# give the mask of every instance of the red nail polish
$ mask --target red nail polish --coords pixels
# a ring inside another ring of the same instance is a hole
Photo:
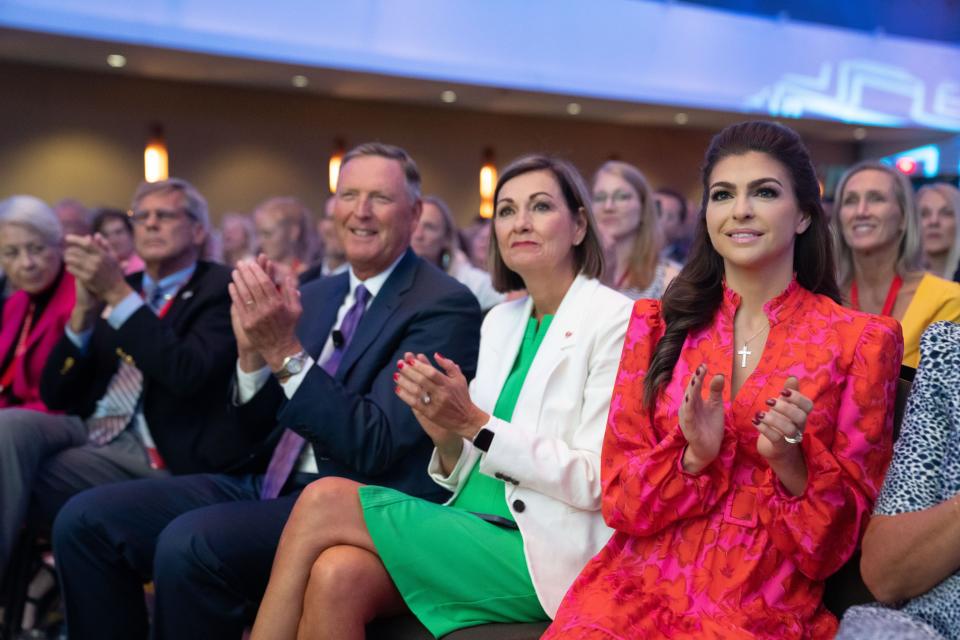
[[[402,369],[404,366],[404,362],[402,361],[400,361],[397,366],[398,366],[398,369]]]
[[[398,381],[399,377],[399,373],[394,373],[393,376],[394,381]]]
[[[770,398],[765,401],[767,405],[772,407],[773,406],[776,404],[776,400],[772,398]]]
[[[395,393],[399,394],[400,393],[400,389],[398,385],[396,388],[395,386]]]
[[[784,397],[790,397],[792,393],[793,392],[789,389],[785,389],[781,391],[781,395]]]

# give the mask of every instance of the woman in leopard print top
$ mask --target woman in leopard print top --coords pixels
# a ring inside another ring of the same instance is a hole
[[[869,639],[874,640],[945,638],[960,640],[960,325],[950,322],[939,322],[931,325],[922,335],[920,365],[908,402],[901,435],[895,445],[894,456],[864,539],[861,569],[865,582],[877,598],[890,606],[875,605],[853,608],[846,613],[837,640]]]

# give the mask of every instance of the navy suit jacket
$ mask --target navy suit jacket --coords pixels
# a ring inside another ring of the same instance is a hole
[[[434,446],[410,410],[395,394],[395,365],[405,352],[423,353],[431,357],[436,351],[458,363],[469,381],[476,371],[481,313],[475,297],[466,287],[416,256],[409,248],[364,314],[334,376],[327,374],[318,364],[312,367],[291,399],[286,399],[279,384],[272,377],[254,398],[237,409],[244,428],[257,433],[265,422],[279,425],[271,439],[270,451],[285,427],[302,435],[313,447],[320,476],[343,476],[365,484],[387,486],[438,502],[449,495],[429,478],[426,470]],[[349,275],[345,273],[305,283],[301,288],[302,316],[296,332],[306,351],[317,361],[336,321],[337,312],[349,291]]]
[[[144,304],[117,330],[101,319],[97,321],[88,349],[83,353],[64,335],[54,347],[43,371],[40,390],[47,407],[84,417],[93,413],[97,402],[104,394],[121,358],[129,359],[144,375],[143,410],[150,432],[163,459],[173,474],[234,470],[262,441],[262,435],[239,433],[225,398],[233,376],[237,354],[230,318],[230,300],[227,288],[231,270],[221,265],[200,261],[189,281],[177,294],[167,314],[161,319]],[[142,275],[140,271],[126,279],[135,290],[140,290]]]

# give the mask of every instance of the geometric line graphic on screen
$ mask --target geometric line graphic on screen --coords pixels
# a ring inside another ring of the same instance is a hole
[[[814,76],[786,73],[775,83],[764,88],[747,98],[744,105],[751,110],[764,111],[774,116],[797,118],[804,117],[818,117],[877,126],[919,126],[960,132],[960,84],[952,81],[940,81],[928,92],[926,82],[903,68],[868,60],[854,60],[822,63],[818,74]]]

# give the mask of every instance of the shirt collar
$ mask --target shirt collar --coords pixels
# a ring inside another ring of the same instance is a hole
[[[353,296],[357,286],[362,283],[370,295],[370,301],[376,296],[399,262],[406,254],[405,250],[392,264],[383,271],[365,280],[360,280],[356,275],[351,264],[349,269],[350,291],[349,295]]]
[[[765,303],[763,309],[771,325],[775,325],[791,316],[801,304],[805,298],[805,289],[798,283],[795,273],[786,289],[776,296]],[[724,278],[723,285],[723,299],[722,308],[726,315],[733,316],[740,304],[742,298],[735,291],[727,286]]]
[[[165,300],[171,298],[176,292],[181,287],[189,281],[195,271],[197,265],[195,261],[188,267],[162,278],[157,283],[144,270],[142,278],[142,290],[146,293],[151,294],[158,289]]]

